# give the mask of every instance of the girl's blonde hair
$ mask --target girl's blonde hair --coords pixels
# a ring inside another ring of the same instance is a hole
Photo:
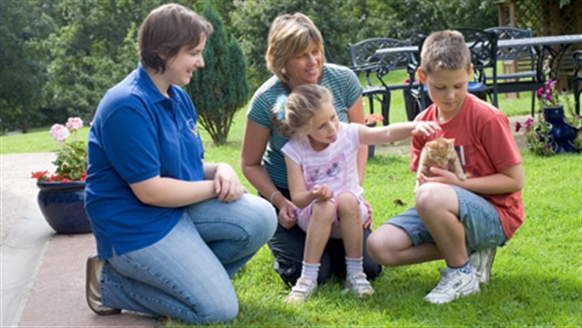
[[[288,60],[304,53],[314,47],[324,55],[323,36],[309,17],[301,13],[294,14],[284,14],[277,17],[273,22],[270,28],[268,40],[268,49],[265,57],[268,69],[273,73],[284,83],[289,83],[289,77],[285,69],[285,66]]]
[[[455,30],[444,30],[431,33],[424,42],[421,53],[421,68],[425,73],[429,74],[441,69],[448,69],[453,70],[464,69],[468,71],[471,66],[471,54],[465,42],[463,34]]]
[[[288,97],[280,96],[276,104],[272,110],[272,117],[275,127],[280,135],[294,138],[298,140],[304,140],[311,126],[311,121],[319,109],[327,102],[333,102],[333,97],[330,91],[326,88],[317,84],[306,84],[294,88],[292,92]]]

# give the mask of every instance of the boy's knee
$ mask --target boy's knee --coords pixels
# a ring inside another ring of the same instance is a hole
[[[366,242],[366,247],[367,251],[370,256],[374,261],[379,263],[379,258],[378,254],[382,252],[382,240],[384,237],[379,235],[381,234],[377,232],[379,231],[375,231],[371,233]]]
[[[392,248],[389,241],[390,236],[389,229],[384,228],[374,231],[369,237],[366,244],[366,249],[368,253],[373,260],[381,265],[391,266],[394,265],[398,265],[395,255],[395,251]]]
[[[435,187],[434,184],[427,183],[418,187],[415,193],[415,207],[417,208],[421,206],[423,206],[430,203],[433,196]]]
[[[415,197],[415,207],[419,213],[425,209],[430,211],[435,209],[435,205],[442,204],[442,197],[448,195],[448,189],[451,187],[447,185],[439,183],[427,183],[422,185],[416,190]]]

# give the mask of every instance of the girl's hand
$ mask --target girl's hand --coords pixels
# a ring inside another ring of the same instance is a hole
[[[332,190],[326,185],[316,185],[311,189],[311,193],[316,199],[321,200],[327,200],[332,198],[334,194],[333,190]]]
[[[223,163],[217,164],[216,172],[214,178],[214,187],[219,201],[226,202],[232,202],[237,200],[241,198],[243,193],[247,192],[246,188],[242,184],[239,179],[236,173],[232,168],[232,167]]]
[[[414,136],[418,136],[421,135],[428,136],[436,132],[437,131],[441,130],[440,126],[436,122],[430,121],[418,121],[415,126],[412,132],[410,133]]]

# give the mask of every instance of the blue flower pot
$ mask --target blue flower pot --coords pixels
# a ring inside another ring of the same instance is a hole
[[[563,106],[558,106],[554,107],[544,107],[543,113],[545,121],[551,124],[551,128],[547,133],[554,145],[554,152],[558,153],[569,152],[577,152],[581,151],[572,143],[579,133],[579,129],[571,125],[566,122],[564,112]]]
[[[43,215],[50,226],[59,234],[75,234],[92,232],[92,228],[84,206],[84,199],[85,181],[75,181],[71,182],[36,182],[40,190],[37,197],[38,204]]]

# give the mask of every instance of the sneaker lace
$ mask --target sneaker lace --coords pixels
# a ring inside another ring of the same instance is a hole
[[[452,279],[451,275],[455,273],[453,272],[447,268],[439,268],[440,273],[442,278],[438,284],[434,289],[434,291],[440,291],[447,290],[452,280]]]

